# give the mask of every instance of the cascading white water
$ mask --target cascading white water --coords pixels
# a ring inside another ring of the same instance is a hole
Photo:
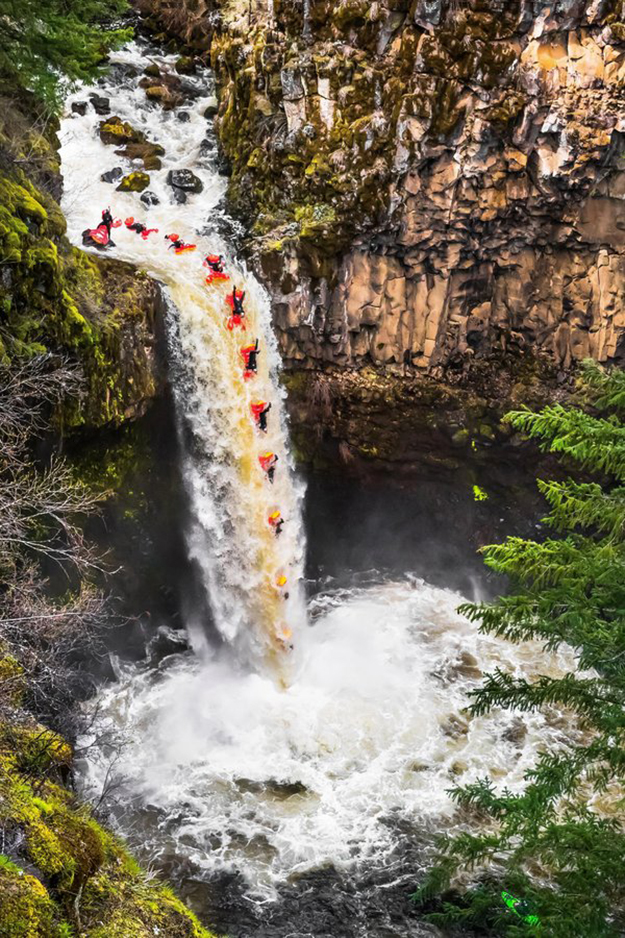
[[[194,516],[188,535],[189,552],[199,567],[217,627],[227,641],[252,662],[270,663],[284,683],[288,678],[288,652],[292,633],[306,620],[301,588],[303,548],[300,515],[301,492],[295,481],[289,453],[282,397],[277,378],[278,358],[267,298],[259,284],[232,255],[211,224],[210,215],[224,194],[224,183],[205,152],[209,127],[204,112],[213,101],[211,73],[205,71],[184,80],[196,99],[173,113],[147,101],[139,82],[144,67],[155,62],[163,72],[173,71],[175,56],[148,55],[135,43],[110,59],[119,69],[98,91],[110,100],[110,111],[165,148],[162,169],[150,172],[150,187],[160,204],[145,206],[136,193],[117,192],[114,185],[100,181],[101,174],[121,165],[126,173],[142,167],[118,156],[98,138],[100,118],[90,106],[84,116],[70,113],[61,126],[61,153],[64,188],[63,206],[71,239],[80,245],[82,230],[98,225],[102,208],[110,205],[114,217],[131,217],[158,231],[144,240],[124,226],[115,230],[113,255],[136,265],[164,284],[170,301],[169,332],[174,390],[182,440],[191,441],[185,452],[183,472]],[[185,205],[177,204],[166,177],[171,169],[190,169],[203,182],[203,193],[189,195]],[[225,298],[234,285],[245,291],[246,331],[226,329],[229,310]],[[223,253],[231,282],[206,285],[202,258],[209,253]],[[261,350],[257,377],[245,382],[240,348],[259,338]],[[249,405],[258,398],[272,404],[265,435],[254,424]],[[194,253],[176,256],[163,236],[173,232],[198,246]],[[274,485],[268,483],[257,458],[269,450],[279,457]],[[285,521],[282,535],[276,538],[267,518],[278,509]],[[196,650],[204,643],[202,626],[191,629]],[[67,103],[87,97],[84,88]],[[287,588],[279,587],[278,578],[286,576]]]
[[[396,820],[401,819],[422,830],[447,825],[454,811],[447,791],[456,781],[467,782],[487,773],[511,789],[518,789],[540,746],[556,747],[563,741],[562,716],[554,711],[549,722],[541,715],[498,713],[471,721],[463,712],[467,691],[478,685],[484,669],[505,668],[520,674],[561,673],[573,666],[570,652],[549,659],[535,643],[512,648],[498,640],[479,636],[474,626],[455,611],[461,596],[414,580],[365,588],[346,589],[318,596],[311,604],[312,627],[302,634],[303,665],[289,690],[281,693],[267,677],[240,673],[228,659],[203,663],[182,657],[163,673],[126,666],[119,683],[102,690],[98,702],[103,718],[97,729],[106,741],[89,750],[83,782],[88,793],[99,797],[107,778],[116,786],[113,802],[123,828],[131,828],[149,857],[181,853],[207,877],[221,870],[237,870],[244,876],[253,895],[266,898],[292,876],[329,865],[356,871],[365,862],[386,863],[396,843]]]
[[[308,625],[300,591],[293,588],[301,575],[303,547],[300,517],[301,493],[290,470],[285,420],[276,378],[278,359],[265,294],[214,232],[209,216],[224,193],[223,181],[204,154],[211,75],[205,72],[190,80],[202,95],[183,109],[188,121],[149,103],[128,69],[116,72],[97,90],[111,99],[111,110],[166,148],[162,169],[149,175],[160,204],[146,209],[136,195],[119,193],[99,179],[102,172],[125,163],[99,141],[94,111],[66,117],[62,126],[63,205],[73,241],[99,221],[101,208],[110,203],[115,216],[131,215],[161,230],[146,241],[122,228],[115,232],[115,256],[136,264],[164,284],[172,304],[169,327],[177,410],[186,441],[184,475],[194,515],[188,541],[227,647],[169,658],[159,669],[121,664],[119,681],[102,689],[94,706],[94,735],[86,739],[80,782],[85,793],[99,799],[104,789],[121,831],[134,838],[152,862],[185,862],[196,878],[209,880],[223,871],[242,874],[251,897],[263,903],[297,875],[332,866],[351,875],[369,863],[393,867],[391,857],[402,822],[422,831],[455,822],[447,788],[487,773],[516,790],[541,745],[555,748],[565,740],[566,723],[562,715],[502,714],[471,720],[463,713],[467,693],[486,671],[498,666],[517,674],[562,673],[573,666],[570,652],[547,657],[536,645],[514,646],[478,635],[475,627],[455,612],[460,596],[413,579],[324,593],[310,602]],[[209,250],[224,254],[239,286],[247,291],[251,336],[260,335],[263,352],[257,383],[273,405],[268,437],[260,439],[249,418],[250,387],[242,381],[239,343],[224,327],[224,287],[205,288],[199,258]],[[298,629],[291,681],[275,682],[272,668],[249,669],[249,660],[264,658],[286,616]],[[190,168],[203,180],[204,191],[182,206],[174,204],[165,178],[169,169]],[[150,60],[171,69],[172,57],[150,54],[134,44],[112,61],[140,72]],[[256,461],[261,447],[279,453],[281,470],[273,488],[264,481]],[[197,253],[179,257],[165,250],[164,234],[173,231],[198,244]],[[280,507],[288,524],[277,541],[265,523],[273,507]],[[288,574],[291,597],[286,605],[274,589],[276,572]],[[376,932],[367,922],[357,935],[407,935],[407,930]],[[196,649],[202,644],[200,627],[194,631]],[[381,541],[392,533],[379,529]]]

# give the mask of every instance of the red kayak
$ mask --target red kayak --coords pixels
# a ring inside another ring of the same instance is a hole
[[[210,285],[214,282],[227,281],[230,279],[229,275],[224,272],[218,272],[212,271],[206,278],[206,284]]]
[[[103,249],[115,245],[110,236],[109,228],[107,224],[103,222],[94,229],[87,229],[82,232],[82,241],[85,246],[94,246],[99,249]],[[117,227],[121,226],[121,220],[111,221],[111,227]]]

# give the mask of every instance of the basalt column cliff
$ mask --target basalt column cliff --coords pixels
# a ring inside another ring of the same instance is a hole
[[[219,86],[218,132],[232,171],[229,196],[251,231],[248,247],[273,295],[275,322],[286,366],[325,372],[314,381],[345,382],[345,372],[373,365],[387,383],[426,375],[442,384],[477,388],[476,376],[491,373],[490,399],[501,395],[502,374],[516,375],[503,394],[510,400],[520,359],[545,376],[545,367],[563,385],[574,363],[590,356],[605,362],[622,358],[625,317],[620,307],[625,281],[625,140],[625,9],[622,0],[385,0],[208,2],[144,0],[144,10],[197,51],[210,53]]]

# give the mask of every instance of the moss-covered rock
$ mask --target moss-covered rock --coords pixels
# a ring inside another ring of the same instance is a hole
[[[131,160],[142,160],[145,170],[151,170],[160,169],[162,165],[160,157],[164,155],[165,151],[161,145],[147,142],[145,143],[131,143],[116,151],[116,154]]]
[[[119,116],[112,116],[101,122],[99,132],[100,138],[104,144],[121,146],[123,144],[146,142],[144,134],[134,128],[128,122],[124,122]]]
[[[53,195],[58,165],[53,157],[55,138],[36,140],[41,159],[32,162],[23,156],[33,137],[30,108],[35,106],[27,99],[23,102],[0,100],[0,253],[6,260],[0,279],[0,359],[13,360],[47,352],[60,352],[79,362],[86,379],[85,393],[67,404],[61,417],[66,427],[120,423],[143,412],[158,388],[155,346],[155,286],[146,277],[138,276],[132,267],[109,259],[91,256],[71,246],[65,238],[65,221]]]
[[[117,187],[117,191],[126,192],[141,192],[148,188],[150,181],[150,176],[146,173],[138,171],[135,171],[123,177],[118,186]]]
[[[0,822],[8,855],[0,855],[0,934],[12,938],[68,938],[78,934],[95,938],[133,938],[161,933],[169,938],[210,938],[209,934],[166,886],[147,878],[120,842],[102,827],[61,783],[60,770],[71,762],[71,749],[61,738],[17,713],[14,723],[0,722]]]
[[[175,63],[175,68],[178,73],[184,75],[190,75],[194,74],[196,70],[195,66],[195,62],[193,58],[189,56],[180,56]]]

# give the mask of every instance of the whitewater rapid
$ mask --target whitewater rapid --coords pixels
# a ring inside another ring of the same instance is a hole
[[[143,167],[115,154],[115,147],[102,144],[98,132],[102,118],[90,105],[83,116],[70,110],[73,102],[89,100],[85,87],[69,98],[60,136],[64,194],[62,204],[72,242],[81,245],[81,231],[98,225],[102,208],[110,205],[113,216],[123,220],[130,216],[159,232],[144,240],[123,225],[112,232],[116,246],[110,255],[137,265],[165,286],[169,309],[167,320],[171,374],[184,459],[183,474],[193,517],[186,534],[190,557],[199,568],[214,621],[223,638],[251,663],[272,667],[284,683],[291,667],[289,649],[306,619],[301,587],[303,546],[300,504],[303,493],[294,476],[278,373],[279,361],[266,292],[238,260],[217,231],[218,206],[225,192],[224,180],[215,167],[215,143],[205,112],[214,102],[212,73],[204,69],[184,80],[191,100],[171,112],[148,100],[139,84],[144,67],[155,64],[164,72],[173,73],[176,57],[147,52],[146,47],[135,43],[110,57],[113,68],[109,78],[99,84],[98,93],[110,101],[108,114],[120,117],[165,149],[161,170],[150,171],[150,189],[160,204],[144,206],[137,193],[123,193],[99,177],[116,166],[126,173]],[[203,182],[203,193],[188,194],[186,204],[178,205],[167,179],[170,170],[189,169]],[[225,298],[234,285],[245,291],[246,331],[226,329],[229,310]],[[223,254],[232,280],[206,287],[202,258],[209,253]],[[240,348],[259,338],[261,350],[257,377],[245,382]],[[259,399],[272,403],[267,434],[258,431],[251,416],[250,404]],[[198,246],[194,253],[176,255],[163,236],[173,232]],[[279,456],[274,485],[268,483],[257,459],[265,452]],[[197,652],[206,646],[206,623],[191,618],[187,623]],[[277,509],[286,522],[278,540],[267,520]]]
[[[487,774],[503,786],[517,791],[540,746],[558,747],[564,740],[562,715],[496,713],[472,720],[464,712],[467,692],[478,685],[485,671],[499,667],[527,677],[540,673],[562,673],[573,665],[570,654],[547,657],[535,643],[514,647],[481,635],[456,609],[462,597],[414,578],[403,582],[325,592],[310,602],[311,626],[302,634],[302,666],[289,690],[282,693],[268,677],[243,671],[230,656],[218,655],[208,662],[187,655],[169,659],[163,671],[127,665],[118,683],[102,690],[98,700],[100,744],[89,749],[82,781],[87,793],[98,798],[107,783],[115,790],[110,802],[122,828],[130,831],[149,857],[184,857],[200,877],[226,870],[241,873],[254,897],[273,898],[281,882],[328,865],[357,872],[367,862],[383,866],[393,852],[401,821],[418,830],[438,829],[452,822],[454,812],[448,789]]]

